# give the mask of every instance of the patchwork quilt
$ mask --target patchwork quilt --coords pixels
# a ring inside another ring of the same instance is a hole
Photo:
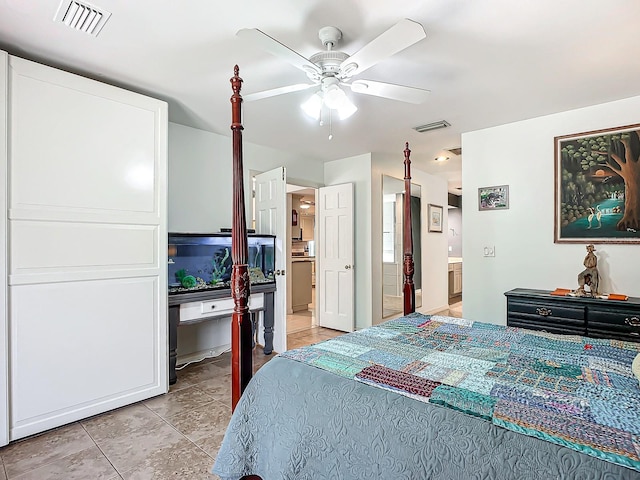
[[[396,392],[419,401],[432,403],[489,421],[498,426],[573,449],[616,464],[640,471],[640,387],[630,367],[640,351],[640,344],[615,340],[557,335],[448,317],[412,314],[380,325],[307,347],[288,351],[280,355],[376,387]]]

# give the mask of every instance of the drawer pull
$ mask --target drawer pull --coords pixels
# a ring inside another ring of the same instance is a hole
[[[640,333],[638,332],[629,332],[629,335],[634,336],[640,336]]]
[[[552,315],[552,313],[551,309],[548,309],[544,307],[539,307],[541,308],[537,308],[536,311],[539,315],[544,316],[548,316]]]
[[[211,306],[211,309],[215,309],[216,307],[215,303],[214,305],[213,303]]]
[[[630,317],[632,318],[627,317],[625,320],[625,323],[631,326],[640,326],[640,318],[636,317]]]

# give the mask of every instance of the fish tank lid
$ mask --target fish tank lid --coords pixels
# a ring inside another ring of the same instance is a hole
[[[185,237],[201,238],[206,237],[210,237],[227,238],[231,236],[231,232],[207,233],[191,233],[173,232],[169,232],[168,235],[170,237],[174,236]],[[248,233],[247,236],[253,238],[276,238],[276,236],[271,234]]]

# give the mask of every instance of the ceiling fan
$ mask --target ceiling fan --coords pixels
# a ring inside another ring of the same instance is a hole
[[[371,95],[416,104],[425,102],[430,90],[369,80],[352,80],[353,76],[358,75],[382,60],[403,50],[426,37],[423,27],[418,23],[404,18],[352,55],[334,49],[343,34],[337,27],[330,26],[319,29],[319,37],[326,49],[313,55],[308,59],[258,29],[242,29],[237,32],[237,36],[246,39],[263,50],[276,56],[305,72],[311,83],[300,83],[254,93],[244,96],[244,100],[251,101],[319,87],[318,91],[302,106],[306,113],[315,118],[320,118],[323,105],[338,112],[341,119],[352,115],[357,109],[349,100],[341,87],[345,87],[356,93]]]

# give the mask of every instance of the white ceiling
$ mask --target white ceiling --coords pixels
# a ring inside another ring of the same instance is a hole
[[[311,93],[307,91],[244,103],[244,140],[327,161],[369,152],[391,153],[402,161],[405,140],[410,142],[413,162],[418,168],[450,179],[450,188],[460,184],[461,156],[453,156],[446,164],[432,161],[444,149],[461,146],[460,133],[640,94],[640,0],[585,1],[581,0],[405,0],[246,0],[234,2],[203,0],[92,0],[93,4],[113,14],[97,38],[53,22],[58,0],[0,0],[0,48],[18,55],[164,99],[169,102],[170,121],[230,136],[230,79],[235,64],[240,65],[244,94],[307,81],[303,72],[234,36],[240,28],[258,28],[306,57],[323,49],[317,35],[318,29],[331,24],[343,30],[344,39],[338,49],[352,54],[404,17],[421,23],[427,32],[427,38],[364,72],[360,78],[431,89],[430,100],[418,106],[365,95],[351,95],[359,110],[351,119],[333,124],[334,139],[328,140],[328,128],[306,119],[298,106]],[[445,119],[452,127],[420,135],[411,127]]]

